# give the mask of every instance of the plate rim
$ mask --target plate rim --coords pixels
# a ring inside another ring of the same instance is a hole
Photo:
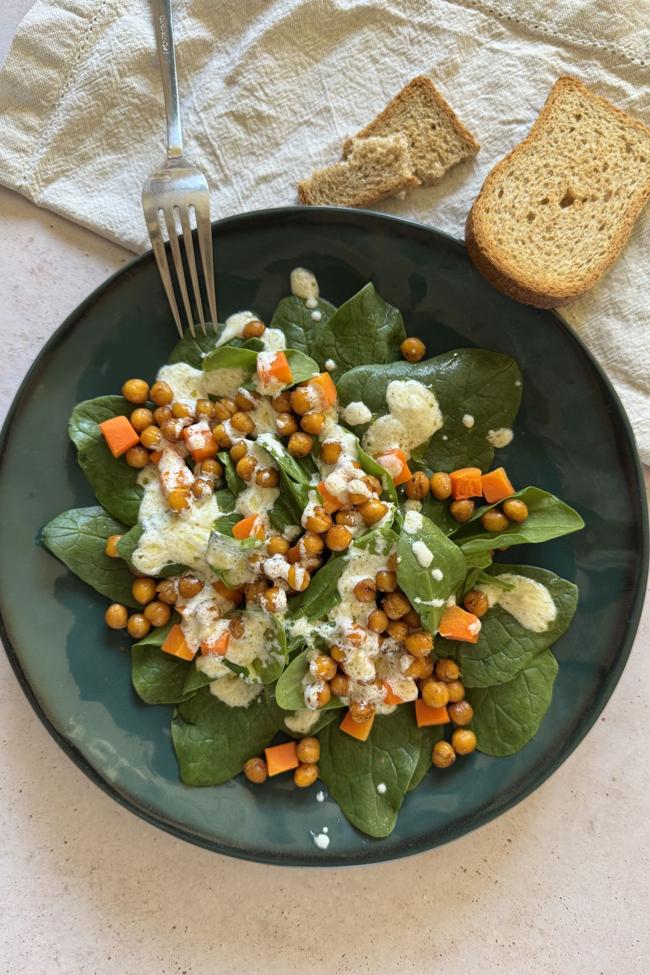
[[[554,308],[549,310],[587,360],[613,402],[616,419],[621,426],[630,449],[634,480],[632,486],[640,499],[640,574],[625,632],[615,663],[599,686],[591,706],[568,740],[544,766],[543,771],[534,773],[525,788],[508,797],[496,807],[488,806],[475,814],[469,825],[460,818],[435,841],[424,837],[414,841],[405,840],[402,848],[386,852],[381,841],[351,856],[328,854],[327,858],[310,857],[279,851],[274,855],[256,851],[254,845],[242,847],[207,838],[175,820],[153,812],[105,779],[71,742],[52,723],[23,671],[17,651],[9,637],[0,605],[0,636],[10,665],[30,705],[55,742],[83,773],[107,795],[141,819],[185,841],[217,853],[251,862],[281,866],[310,866],[325,867],[358,866],[399,859],[428,851],[466,835],[494,820],[522,801],[549,779],[580,744],[600,716],[619,681],[632,649],[644,604],[649,571],[648,558],[650,546],[648,511],[643,472],[635,437],[627,413],[607,373],[579,336]],[[433,235],[443,239],[458,253],[466,253],[465,242],[449,233],[410,219],[365,209],[322,206],[304,207],[295,205],[249,211],[212,221],[212,234],[248,223],[299,217],[316,224],[333,216],[402,228],[421,236]],[[13,397],[0,432],[0,469],[3,463],[12,424],[35,375],[47,357],[65,338],[83,314],[124,276],[143,263],[154,261],[152,251],[148,250],[134,257],[102,282],[68,314],[36,354]]]

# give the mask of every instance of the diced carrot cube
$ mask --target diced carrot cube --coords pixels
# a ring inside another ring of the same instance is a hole
[[[204,460],[216,457],[218,450],[216,441],[210,429],[200,424],[194,424],[183,429],[182,434],[183,438],[192,457],[195,462],[200,462]]]
[[[403,699],[394,693],[392,689],[390,684],[386,681],[381,681],[385,691],[384,703],[388,705],[398,705],[404,703]]]
[[[438,632],[443,638],[462,642],[466,642],[474,644],[478,642],[481,626],[481,621],[477,616],[456,605],[446,606],[439,624]]]
[[[139,435],[135,430],[127,417],[120,415],[106,420],[99,424],[100,429],[109,448],[114,457],[118,457],[122,455],[132,447],[137,445],[140,441]]]
[[[420,727],[424,727],[445,724],[450,721],[448,711],[446,706],[434,708],[428,706],[422,698],[418,698],[415,702],[416,724]]]
[[[317,489],[322,499],[322,505],[327,513],[331,514],[343,508],[344,502],[328,491],[324,481],[322,481],[317,485]]]
[[[152,451],[149,456],[150,463],[157,465],[162,457],[162,451]]]
[[[182,629],[179,624],[174,624],[171,628],[164,641],[161,648],[164,652],[185,660],[193,660],[196,652],[189,647]]]
[[[344,718],[339,727],[343,732],[360,741],[366,741],[370,734],[374,720],[374,715],[362,722],[357,722],[353,720],[348,709]]]
[[[452,496],[454,500],[460,500],[482,496],[481,472],[479,468],[468,467],[451,472],[450,476],[452,484]]]
[[[394,485],[398,486],[412,479],[412,473],[409,468],[407,458],[404,452],[400,448],[395,448],[384,452],[375,458],[378,462],[387,472],[393,481]]]
[[[259,355],[257,361],[257,371],[262,385],[267,385],[273,381],[288,385],[292,383],[293,375],[287,358],[284,352],[278,350],[271,359],[266,355]]]
[[[511,496],[515,491],[504,468],[501,467],[482,475],[481,480],[482,493],[486,501],[491,504],[501,501]]]
[[[200,646],[201,654],[208,655],[225,656],[227,652],[230,633],[226,630],[217,637],[210,640],[203,641]]]
[[[317,387],[324,401],[326,407],[331,407],[337,402],[337,390],[334,382],[328,372],[325,372],[313,377],[309,382],[313,386]]]
[[[235,524],[232,529],[233,537],[239,540],[245,539],[254,534],[258,539],[262,539],[264,535],[263,525],[259,524],[259,519],[257,515],[251,515],[244,518]]]
[[[219,580],[212,583],[214,589],[219,595],[237,605],[238,605],[244,600],[244,593],[238,589],[232,589],[227,586],[220,580]]]
[[[268,775],[272,776],[297,768],[300,763],[296,751],[296,742],[293,741],[269,747],[265,749],[265,757],[267,765]]]

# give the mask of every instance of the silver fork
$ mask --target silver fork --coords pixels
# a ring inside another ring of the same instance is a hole
[[[217,320],[210,213],[210,201],[207,180],[199,169],[189,166],[184,158],[174,47],[174,33],[171,0],[152,0],[167,122],[167,158],[162,168],[154,171],[143,186],[142,204],[153,251],[176,325],[182,338],[183,328],[170,272],[164,240],[165,230],[168,237],[179,289],[191,334],[195,337],[195,323],[182,260],[178,229],[179,223],[192,285],[195,305],[203,332],[207,333],[192,234],[192,210],[194,215],[211,322],[216,326]]]

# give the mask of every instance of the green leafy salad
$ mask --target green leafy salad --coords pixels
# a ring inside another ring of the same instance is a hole
[[[549,705],[558,664],[550,648],[572,622],[577,588],[546,569],[497,561],[504,550],[565,535],[583,528],[581,516],[539,486],[514,486],[493,452],[509,444],[523,389],[517,362],[493,351],[462,348],[428,359],[421,339],[407,336],[401,314],[368,284],[338,308],[320,296],[315,275],[298,267],[291,275],[291,295],[280,302],[268,326],[254,312],[239,312],[204,335],[183,337],[153,382],[129,378],[118,395],[103,395],[75,406],[68,429],[98,505],[61,513],[43,529],[43,542],[70,570],[111,602],[105,614],[107,626],[130,634],[134,691],[145,704],[172,706],[171,735],[183,783],[193,787],[214,787],[241,773],[256,786],[277,775],[292,775],[296,787],[328,792],[354,827],[375,838],[390,834],[406,794],[475,750],[494,757],[511,755],[532,740]]]

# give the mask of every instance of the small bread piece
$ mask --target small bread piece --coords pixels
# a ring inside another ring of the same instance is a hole
[[[490,171],[466,221],[466,245],[474,265],[497,289],[522,302],[545,308],[564,304],[591,288],[618,256],[650,194],[650,129],[598,96],[573,77],[562,77],[556,82],[528,137]]]
[[[402,132],[408,137],[415,174],[424,185],[439,181],[451,167],[477,153],[481,146],[460,121],[429,78],[425,76],[418,76],[402,89],[389,103],[380,114],[354,137],[347,140],[343,146],[344,158],[350,153],[355,140]]]
[[[311,178],[298,183],[298,192],[301,203],[311,205],[328,205],[358,207],[367,206],[384,198],[420,185],[412,169],[407,138],[402,134],[385,137],[370,138],[353,142],[348,159],[325,168],[315,171]]]

